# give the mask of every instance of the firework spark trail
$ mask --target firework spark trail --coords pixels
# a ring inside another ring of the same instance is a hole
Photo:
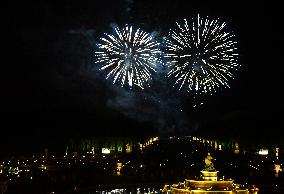
[[[237,43],[234,39],[234,35],[230,32],[226,31],[226,22],[221,23],[219,20],[211,20],[207,17],[203,18],[198,15],[197,18],[192,18],[189,23],[186,19],[181,23],[176,22],[176,27],[169,32],[169,36],[165,39],[166,49],[165,57],[167,60],[166,64],[169,68],[168,77],[174,77],[175,81],[174,86],[179,86],[179,90],[185,87],[187,91],[192,91],[199,94],[217,92],[217,89],[223,87],[229,87],[228,81],[233,78],[233,72],[238,69],[240,65],[238,63]]]
[[[122,87],[127,85],[131,88],[135,85],[143,89],[147,86],[149,86],[149,82],[152,78],[152,74],[157,72],[157,65],[160,61],[160,56],[161,52],[159,48],[159,43],[155,41],[153,37],[148,33],[143,31],[139,28],[135,31],[133,27],[126,25],[124,28],[120,29],[117,27],[114,28],[115,32],[114,34],[105,34],[105,36],[99,39],[103,42],[98,44],[99,51],[95,52],[96,61],[95,62],[103,65],[100,69],[101,70],[109,71],[105,79],[113,78],[113,84],[119,82]]]

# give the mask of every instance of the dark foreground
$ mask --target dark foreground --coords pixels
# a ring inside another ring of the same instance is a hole
[[[112,154],[93,153],[89,152],[72,155],[52,156],[54,155],[37,155],[25,157],[18,157],[6,158],[1,161],[1,188],[0,193],[11,194],[82,194],[105,193],[161,193],[164,184],[170,184],[179,182],[190,178],[195,179],[204,165],[204,158],[209,151],[214,159],[215,166],[224,178],[232,178],[236,182],[241,184],[254,185],[260,189],[259,194],[277,194],[284,193],[284,178],[282,170],[283,168],[283,156],[280,154],[277,158],[274,154],[266,155],[261,155],[241,151],[236,153],[232,150],[209,145],[201,141],[194,141],[188,137],[182,137],[180,138],[172,138],[155,141],[141,149],[130,153]],[[280,165],[280,171],[276,174],[275,166]]]

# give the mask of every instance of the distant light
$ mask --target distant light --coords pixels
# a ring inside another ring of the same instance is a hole
[[[102,153],[105,154],[110,154],[110,149],[108,148],[102,148]]]
[[[258,152],[259,155],[268,155],[268,149],[260,149]]]
[[[276,148],[275,151],[276,153],[275,154],[277,158],[279,155],[279,148]]]

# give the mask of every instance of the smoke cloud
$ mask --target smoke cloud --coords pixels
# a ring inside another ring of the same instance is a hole
[[[113,85],[111,80],[106,80],[103,72],[99,70],[99,66],[94,63],[94,54],[96,47],[96,31],[93,29],[88,29],[83,28],[76,30],[69,30],[66,40],[69,45],[75,44],[78,48],[74,50],[67,56],[78,62],[80,67],[78,71],[74,70],[72,74],[67,76],[57,71],[58,80],[67,79],[78,83],[78,87],[89,87],[88,91],[93,91],[93,93],[85,94],[84,98],[88,98],[88,102],[96,108],[96,102],[97,98],[103,98],[99,96],[101,91],[104,90],[105,108],[118,111],[127,117],[136,121],[150,123],[162,134],[180,133],[193,131],[194,126],[194,122],[187,114],[183,107],[184,96],[173,87],[166,76],[166,66],[160,65],[156,75],[154,75],[149,87],[142,90],[125,88],[118,85]],[[66,88],[65,85],[70,83],[63,82],[62,88]],[[79,76],[81,80],[75,80]],[[84,80],[84,83],[80,83],[80,81]],[[152,33],[158,35],[158,32]],[[82,53],[83,49],[86,53]],[[71,75],[74,79],[70,79]]]

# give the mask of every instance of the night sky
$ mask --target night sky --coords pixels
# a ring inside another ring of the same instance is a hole
[[[6,31],[4,50],[9,52],[3,56],[9,60],[2,61],[2,87],[1,126],[2,132],[1,137],[15,137],[19,139],[23,137],[30,137],[42,139],[49,137],[78,137],[103,135],[112,136],[150,135],[159,133],[190,132],[198,129],[207,130],[216,130],[224,127],[231,130],[250,130],[254,132],[261,131],[262,135],[283,131],[283,47],[284,43],[283,18],[283,12],[280,5],[274,4],[270,1],[258,1],[254,3],[247,1],[187,1],[153,0],[94,0],[73,2],[67,1],[54,2],[40,1],[29,5],[26,1],[19,3],[14,2],[2,8],[6,9],[5,18],[8,22],[8,26],[3,25],[2,31]],[[239,43],[240,61],[242,68],[235,74],[235,78],[231,83],[231,88],[220,91],[216,95],[202,98],[204,105],[193,108],[192,96],[169,87],[169,83],[165,80],[155,80],[152,87],[144,91],[129,91],[128,89],[114,86],[101,75],[97,70],[94,63],[94,54],[97,39],[105,32],[110,32],[112,24],[123,25],[127,23],[140,27],[149,32],[155,32],[160,36],[165,36],[176,20],[194,17],[197,13],[224,21],[235,34]]]

